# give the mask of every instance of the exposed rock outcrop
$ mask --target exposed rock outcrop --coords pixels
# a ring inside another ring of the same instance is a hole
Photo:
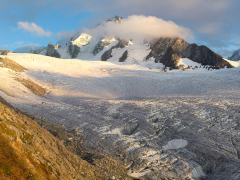
[[[76,58],[80,52],[80,47],[74,44],[72,44],[72,41],[68,47],[68,51],[71,56],[71,58]]]
[[[14,61],[7,58],[0,58],[0,67],[7,68],[12,70],[16,72],[24,72],[26,69],[27,71],[27,69]]]
[[[93,55],[96,55],[97,54],[105,48],[103,47],[106,47],[110,45],[112,39],[115,39],[112,37],[108,37],[110,38],[107,38],[100,40],[96,46],[95,47],[93,51]]]
[[[12,52],[8,50],[1,50],[0,48],[0,55],[7,55],[7,54]]]
[[[55,49],[57,49],[61,47],[58,43],[55,47],[51,42],[50,42],[47,47],[42,48],[38,50],[33,50],[29,51],[29,53],[34,54],[38,54],[42,53],[46,55],[47,56],[55,57],[57,58],[61,58],[61,57],[60,53]]]
[[[119,62],[123,62],[127,59],[128,55],[128,50],[126,50],[123,54],[121,58],[120,57]]]
[[[237,61],[240,60],[240,49],[236,51],[235,51],[231,57],[228,58],[233,61]]]
[[[39,125],[30,118],[22,114],[16,109],[15,109],[0,97],[0,149],[1,153],[0,160],[0,176],[2,180],[13,179],[64,179],[108,179],[106,176],[101,174],[91,165],[66,149],[62,143],[55,137],[47,131],[39,126]]]
[[[181,58],[188,58],[195,62],[201,63],[203,65],[209,65],[224,68],[222,67],[226,67],[231,68],[232,67],[228,62],[224,60],[224,58],[214,52],[205,46],[199,46],[195,44],[190,44],[185,41],[185,40],[178,38],[173,39],[169,38],[161,38],[157,41],[149,43],[151,44],[151,51],[147,57],[145,58],[148,59],[154,57],[156,63],[160,62],[161,63],[168,67],[174,68],[175,69],[179,67],[177,65]]]
[[[57,44],[57,45],[53,47],[56,49],[62,48],[61,47],[61,45]]]
[[[94,179],[104,180],[113,179],[110,177],[115,177],[119,179],[133,180],[134,179],[128,176],[124,165],[121,164],[117,158],[102,154],[93,154],[88,152],[80,145],[81,137],[67,131],[61,126],[52,124],[43,118],[27,112],[23,112],[13,107],[0,97],[0,175],[0,179],[2,180],[35,179],[63,180],[74,179],[79,180],[83,179],[96,180]]]
[[[60,58],[61,56],[54,47],[52,43],[49,43],[46,49],[47,50],[46,55],[46,56],[57,57],[55,58]]]
[[[112,47],[108,50],[101,56],[101,60],[104,61],[106,61],[112,57],[112,50],[115,49],[121,48],[121,49],[125,47],[129,44],[129,40],[119,40],[119,43],[116,45]]]
[[[195,62],[201,63],[203,65],[209,65],[223,68],[224,67],[232,68],[231,67],[233,66],[226,61],[225,61],[223,57],[215,53],[207,47],[205,46],[199,46],[195,44],[190,44],[186,50],[184,54],[184,57],[188,58],[194,61]]]
[[[118,23],[123,23],[121,22],[125,19],[123,17],[119,16],[115,16],[115,17],[108,19],[107,22],[110,21],[112,21]]]

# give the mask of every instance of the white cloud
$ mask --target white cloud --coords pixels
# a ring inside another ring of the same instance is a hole
[[[1,47],[6,48],[10,47],[8,46],[10,45],[4,45]]]
[[[34,23],[30,23],[30,24],[27,22],[18,22],[17,25],[18,23],[18,27],[19,29],[23,29],[27,31],[37,35],[38,36],[45,36],[50,37],[52,33],[50,31],[46,31],[40,26],[38,26]]]
[[[96,36],[108,35],[109,36],[116,36],[125,39],[130,39],[139,40],[141,41],[146,39],[149,40],[156,38],[163,37],[179,37],[185,39],[193,39],[194,37],[192,31],[189,29],[178,25],[171,21],[165,21],[162,19],[152,16],[142,16],[132,15],[134,16],[130,16],[126,19],[120,24],[113,22],[107,22],[102,26],[98,26],[94,28],[85,31],[91,35]]]
[[[60,39],[57,43],[57,44],[61,44],[59,45],[64,46],[66,42],[70,41],[71,37],[73,37],[76,33],[77,35],[77,31],[62,31],[58,33],[57,32],[56,37]]]

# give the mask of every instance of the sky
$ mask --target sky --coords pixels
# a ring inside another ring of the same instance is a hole
[[[137,20],[139,32],[142,27],[146,27],[146,23],[141,26],[139,23],[154,19],[158,26],[152,26],[148,29],[156,29],[151,33],[155,35],[160,27],[159,33],[164,34],[163,29],[167,31],[171,30],[162,25],[167,24],[160,22],[165,22],[174,26],[170,26],[175,30],[178,28],[187,32],[192,38],[186,37],[187,42],[206,46],[226,58],[232,55],[235,50],[240,49],[240,25],[239,21],[240,13],[240,0],[146,0],[57,0],[0,0],[0,49],[8,49],[17,52],[27,52],[31,49],[38,49],[45,46],[50,42],[54,44],[66,41],[73,35],[85,28],[93,27],[99,23],[117,15],[130,20],[137,17],[143,17]],[[137,31],[134,27],[132,30]]]

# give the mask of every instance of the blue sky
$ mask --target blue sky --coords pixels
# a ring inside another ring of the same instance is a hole
[[[95,25],[116,15],[126,18],[133,15],[155,16],[166,21],[173,21],[178,25],[193,30],[194,39],[189,42],[207,46],[224,57],[230,56],[235,49],[240,49],[240,25],[239,21],[240,13],[240,0],[148,0],[60,0],[43,0],[39,1],[35,0],[1,0],[0,13],[0,49],[7,49],[18,52],[25,52],[32,48],[35,49],[45,46],[50,42],[54,43],[67,41],[68,37],[79,31],[83,28],[95,26]]]

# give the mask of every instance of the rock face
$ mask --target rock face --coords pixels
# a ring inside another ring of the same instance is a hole
[[[237,61],[240,60],[240,49],[236,51],[235,51],[231,57],[228,58],[233,61]]]
[[[101,56],[101,60],[104,61],[106,61],[112,57],[112,50],[115,49],[121,48],[122,49],[128,45],[129,44],[129,40],[119,40],[119,43],[116,45],[112,47],[108,50]]]
[[[55,50],[60,48],[62,47],[58,44],[55,46],[50,42],[47,47],[42,48],[38,50],[33,50],[29,51],[29,53],[34,54],[39,54],[44,52],[46,56],[56,57],[57,58],[61,58],[61,56],[57,50]]]
[[[74,44],[72,44],[72,41],[68,47],[68,51],[71,56],[71,58],[76,58],[80,52],[80,47]]]
[[[0,48],[0,55],[7,55],[7,54],[12,52],[8,50],[1,50]]]
[[[147,57],[145,58],[148,59],[154,57],[156,63],[160,62],[161,63],[168,67],[170,67],[176,69],[179,67],[177,65],[181,58],[188,58],[195,62],[200,63],[203,65],[208,65],[215,66],[223,68],[224,67],[228,67],[228,68],[232,67],[228,62],[224,60],[224,58],[219,55],[215,53],[205,46],[199,46],[195,44],[190,44],[185,41],[185,40],[178,38],[173,39],[171,38],[160,38],[159,40],[154,42],[154,41],[150,43],[151,45],[151,51]]]
[[[64,179],[62,180],[69,179],[107,179],[107,177],[99,173],[92,165],[81,159],[76,155],[67,150],[59,140],[47,131],[39,126],[39,125],[30,118],[20,113],[0,97],[0,150],[1,154],[0,159],[0,176],[2,180],[9,179]]]
[[[107,38],[104,39],[99,41],[97,45],[95,47],[93,51],[93,54],[94,56],[104,49],[104,47],[106,47],[110,45],[111,41],[113,38],[111,37]]]
[[[62,48],[61,47],[61,45],[57,44],[57,45],[53,47],[56,49]]]
[[[120,57],[119,62],[123,62],[127,59],[128,55],[128,50],[126,50],[123,54],[121,58]]]
[[[49,43],[46,49],[47,50],[46,55],[46,56],[57,57],[55,58],[60,58],[61,56],[54,47],[52,43]]]
[[[123,23],[121,22],[125,19],[124,18],[120,16],[116,16],[107,20],[108,21],[112,21],[118,23]]]
[[[134,179],[128,176],[124,165],[121,164],[117,158],[102,154],[94,154],[82,149],[81,145],[79,144],[81,140],[79,136],[74,135],[70,132],[65,130],[62,126],[52,124],[43,118],[27,112],[22,112],[9,104],[2,98],[0,96],[0,175],[0,179],[3,180],[33,179],[66,180],[71,179],[82,180],[80,179],[99,180],[104,180],[113,179],[110,177],[115,177],[119,179],[133,180]]]

